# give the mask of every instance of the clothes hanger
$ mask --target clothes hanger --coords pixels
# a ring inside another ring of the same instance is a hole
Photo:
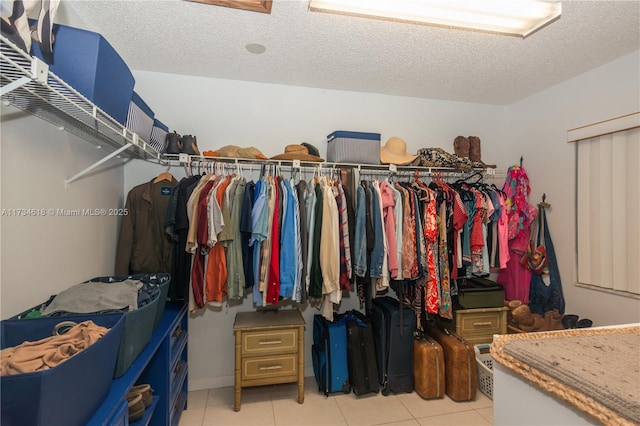
[[[169,172],[170,166],[167,166],[167,170],[161,173],[154,179],[153,183],[158,183],[164,180],[171,181],[174,179],[173,175]]]

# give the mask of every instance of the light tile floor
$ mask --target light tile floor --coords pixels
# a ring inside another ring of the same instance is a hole
[[[279,385],[247,388],[242,389],[242,403],[240,412],[233,411],[233,387],[189,392],[188,409],[183,412],[180,422],[180,426],[233,425],[331,425],[351,425],[355,426],[378,425],[491,425],[493,421],[493,402],[478,390],[476,400],[467,402],[454,402],[446,396],[442,399],[424,400],[416,393],[384,395],[380,393],[360,396],[338,393],[326,397],[318,391],[314,377],[307,377],[305,381],[305,404],[297,404],[297,387],[296,383]]]

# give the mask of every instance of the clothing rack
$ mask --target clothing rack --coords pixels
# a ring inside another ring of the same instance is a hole
[[[213,170],[217,167],[221,167],[225,171],[237,170],[238,172],[260,170],[266,167],[273,167],[280,172],[292,172],[297,171],[319,175],[327,175],[345,168],[352,169],[361,175],[378,175],[402,177],[427,177],[438,175],[446,179],[458,179],[467,177],[474,173],[481,173],[484,177],[497,178],[504,178],[504,171],[491,168],[484,169],[478,168],[467,171],[457,169],[441,167],[424,167],[375,164],[342,163],[328,162],[309,162],[297,160],[264,160],[240,158],[197,156],[182,154],[176,155],[164,154],[165,160],[170,167],[181,167],[193,171],[195,167],[200,170]]]

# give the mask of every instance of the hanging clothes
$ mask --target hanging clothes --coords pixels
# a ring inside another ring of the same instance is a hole
[[[243,266],[245,283],[245,288],[249,289],[254,286],[253,271],[253,258],[249,242],[252,234],[252,223],[251,216],[253,208],[256,183],[252,181],[246,183],[242,203],[242,210],[240,214],[241,254],[243,262]]]
[[[496,280],[499,283],[503,284],[505,291],[505,299],[510,300],[520,300],[524,304],[528,304],[530,291],[531,271],[520,264],[520,260],[528,248],[530,233],[530,226],[536,215],[536,209],[528,201],[528,196],[531,191],[527,174],[524,168],[514,165],[509,168],[503,190],[507,197],[505,203],[507,214],[507,227],[509,240],[508,244],[509,250],[509,259],[505,269],[501,270]]]
[[[452,298],[456,293],[456,279],[461,273],[486,274],[492,259],[503,260],[499,220],[507,217],[499,196],[483,184],[464,181],[456,186],[434,180],[428,186],[417,177],[413,181],[363,180],[353,187],[353,199],[349,199],[344,172],[336,179],[315,175],[311,181],[301,180],[296,184],[290,179],[265,173],[255,183],[217,168],[215,173],[183,179],[170,199],[163,223],[175,249],[183,255],[182,270],[188,269],[190,310],[201,308],[207,304],[220,305],[226,300],[241,300],[248,295],[257,307],[280,304],[283,299],[299,304],[307,301],[330,320],[345,291],[351,291],[355,280],[359,301],[369,310],[373,297],[386,292],[391,285],[405,304],[419,311],[424,303],[429,314],[451,319],[453,310]]]
[[[171,274],[172,278],[169,287],[168,295],[171,300],[176,300],[183,301],[188,299],[189,292],[190,274],[192,258],[192,254],[185,250],[189,225],[189,220],[187,214],[187,202],[194,189],[200,180],[201,175],[187,177],[182,179],[174,190],[175,204],[175,208],[173,212],[168,210],[165,222],[165,230],[172,240],[172,261]]]
[[[309,236],[307,224],[307,208],[306,199],[308,195],[308,185],[306,181],[302,180],[295,185],[299,210],[299,223],[300,245],[299,249],[301,262],[299,284],[294,293],[296,302],[303,303],[306,301],[307,286],[306,286],[308,271],[308,246]]]
[[[117,247],[115,266],[115,273],[119,275],[140,274],[162,272],[171,272],[172,246],[170,237],[164,230],[166,212],[171,200],[174,188],[178,185],[178,181],[171,176],[171,180],[158,180],[154,179],[131,189],[127,195],[125,210],[128,214],[122,217]]]
[[[547,221],[545,208],[539,205],[537,218],[538,224],[539,236],[536,240],[536,246],[544,245],[546,253],[547,267],[542,273],[533,273],[530,282],[530,299],[528,304],[532,312],[544,316],[545,312],[556,309],[560,314],[564,314],[565,310],[565,303],[560,275],[554,248]]]
[[[226,246],[227,253],[227,295],[230,300],[239,299],[243,298],[246,286],[245,270],[244,266],[243,247],[241,228],[241,216],[243,211],[244,195],[247,183],[245,177],[239,177],[234,179],[233,183],[228,190],[227,196],[230,201],[230,223],[226,227],[230,232],[221,237],[222,244]]]

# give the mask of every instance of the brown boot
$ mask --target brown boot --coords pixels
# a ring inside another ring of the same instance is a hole
[[[481,141],[479,137],[475,136],[469,136],[468,139],[470,144],[469,153],[469,158],[472,162],[477,163],[481,163],[485,167],[492,168],[496,168],[496,165],[488,165],[484,163],[481,159]]]
[[[512,310],[513,318],[520,326],[524,331],[524,326],[530,327],[534,325],[534,320],[532,314],[528,305],[523,304],[519,306]]]
[[[535,314],[531,314],[532,324],[530,325],[526,325],[520,324],[520,327],[523,331],[530,332],[542,331],[544,326],[544,319],[538,314],[533,313]]]
[[[513,300],[508,301],[506,306],[509,307],[510,310],[512,310],[521,305],[522,305],[522,301],[515,299]]]
[[[456,156],[464,158],[469,158],[470,152],[470,140],[463,136],[459,136],[454,139],[453,145]]]
[[[544,323],[543,330],[547,331],[558,330],[563,330],[564,328],[562,321],[562,316],[557,309],[553,309],[545,312],[544,317]]]

